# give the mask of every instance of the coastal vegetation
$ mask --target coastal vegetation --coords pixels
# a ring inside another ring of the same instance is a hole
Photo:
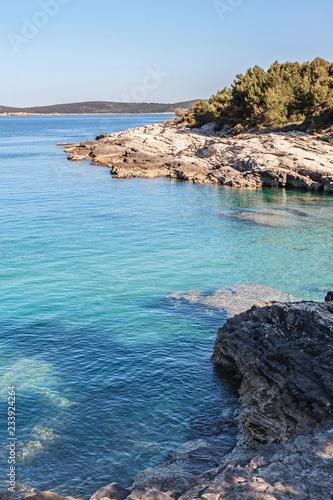
[[[190,128],[199,127],[210,122],[215,122],[216,130],[220,130],[226,125],[234,127],[236,133],[249,128],[269,128],[283,126],[289,123],[303,123],[306,128],[313,132],[317,132],[333,124],[333,63],[318,57],[312,61],[301,64],[297,62],[273,63],[267,71],[258,66],[248,69],[246,73],[237,75],[231,87],[220,90],[208,100],[201,100],[191,107],[181,118],[189,123]]]

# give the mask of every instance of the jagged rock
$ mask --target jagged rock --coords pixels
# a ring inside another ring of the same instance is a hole
[[[202,498],[207,500],[225,498],[229,500],[245,500],[249,499],[274,500],[292,499],[303,500],[320,500],[332,498],[333,484],[333,420],[331,419],[321,427],[299,436],[292,437],[287,443],[278,445],[265,445],[261,446],[255,456],[245,464],[233,463],[224,468],[216,473],[213,479],[202,478],[195,487],[185,492],[179,499],[184,500]]]
[[[328,301],[333,301],[333,291],[329,291],[326,296],[325,299],[325,301],[330,302]]]
[[[148,485],[147,487],[140,489],[134,489],[128,497],[127,496],[128,500],[136,500],[140,499],[145,500],[175,500],[166,493],[158,489],[152,488],[151,489]]]
[[[333,414],[333,368],[332,364],[333,348],[333,307],[331,303],[298,302],[292,303],[259,304],[248,311],[231,318],[218,332],[212,360],[236,374],[241,380],[240,392],[243,409],[241,413],[244,425],[249,429],[254,437],[261,442],[283,442],[295,433],[299,434],[322,423]]]
[[[202,473],[212,468],[216,467],[220,460],[236,446],[236,437],[228,434],[221,434],[217,436],[207,437],[185,443],[181,445],[171,452],[169,456],[169,461],[152,468],[139,472],[133,481],[132,485],[135,486],[139,484],[154,484],[155,487],[164,487],[164,483],[176,478],[187,479]]]
[[[151,490],[146,490],[144,494],[141,496],[142,500],[172,500],[172,498],[167,494],[155,489],[149,489]]]
[[[262,132],[243,134],[232,137],[226,137],[226,132],[216,133],[210,123],[200,129],[189,130],[185,125],[177,125],[174,121],[126,130],[128,131],[101,135],[95,140],[69,146],[64,150],[68,152],[68,158],[73,161],[92,160],[94,165],[107,165],[114,177],[122,178],[131,177],[155,177],[162,176],[201,183],[210,183],[252,188],[263,187],[286,187],[333,192],[333,151],[331,145],[306,134],[296,134],[292,132]]]
[[[105,498],[113,500],[123,500],[130,494],[130,490],[129,490],[125,488],[121,485],[119,483],[113,482],[106,486],[101,488],[94,493],[91,497],[90,500],[102,500]]]

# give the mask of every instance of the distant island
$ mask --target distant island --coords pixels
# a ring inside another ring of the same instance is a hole
[[[26,107],[22,108],[4,106],[0,106],[0,115],[6,115],[68,115],[103,114],[145,114],[174,113],[177,109],[181,112],[185,112],[198,101],[196,100],[171,103],[140,103],[97,101],[60,104],[45,106]]]

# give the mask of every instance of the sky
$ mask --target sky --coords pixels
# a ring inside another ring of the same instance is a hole
[[[332,61],[333,41],[333,0],[23,0],[0,0],[0,53],[2,68],[0,83],[0,105],[20,107],[86,101],[163,102],[175,102],[208,97],[220,89],[231,84],[236,74],[242,73],[256,64],[266,69],[275,61],[307,61],[319,56]]]

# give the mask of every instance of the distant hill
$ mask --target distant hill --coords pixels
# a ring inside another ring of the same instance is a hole
[[[11,113],[64,114],[108,114],[112,113],[119,114],[159,113],[173,113],[177,108],[183,111],[187,110],[198,101],[196,100],[173,103],[172,104],[154,103],[132,103],[114,102],[100,101],[84,102],[64,104],[59,104],[47,106],[41,106],[20,108],[4,106],[0,106],[0,113]]]

